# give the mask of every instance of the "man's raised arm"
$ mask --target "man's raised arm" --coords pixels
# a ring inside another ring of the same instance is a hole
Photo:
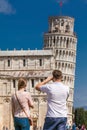
[[[49,77],[47,78],[41,82],[36,85],[35,88],[36,90],[40,91],[40,87],[43,85],[44,85],[53,79],[53,77]]]

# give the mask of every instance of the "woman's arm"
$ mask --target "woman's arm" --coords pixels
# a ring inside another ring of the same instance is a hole
[[[31,96],[29,93],[28,97],[29,101],[29,107],[34,108],[34,104]]]

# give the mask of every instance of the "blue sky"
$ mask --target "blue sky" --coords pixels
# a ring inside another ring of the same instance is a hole
[[[13,50],[15,48],[19,50],[22,48],[27,50],[29,47],[31,50],[36,48],[38,49],[42,49],[43,45],[43,33],[47,31],[48,31],[48,17],[51,16],[60,15],[60,10],[59,3],[58,5],[59,0],[33,0],[0,0],[0,46],[1,50],[5,50],[8,48],[9,50]],[[62,0],[64,4],[63,3],[62,11],[62,15],[66,16],[70,16],[75,18],[75,31],[77,34],[78,39],[77,50],[77,54],[76,73],[75,87],[74,100],[74,105],[75,107],[87,105],[87,57],[86,59],[87,53],[87,0]]]

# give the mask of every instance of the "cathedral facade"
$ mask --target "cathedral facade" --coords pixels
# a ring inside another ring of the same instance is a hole
[[[70,88],[70,92],[69,97],[67,102],[68,112],[68,121],[72,123],[72,114],[73,100],[74,90],[75,72],[76,60],[76,56],[77,38],[75,33],[74,32],[74,18],[69,17],[65,16],[51,16],[53,17],[49,17],[49,28],[47,33],[44,33],[44,45],[42,49],[43,50],[10,50],[4,51],[0,50],[0,130],[14,130],[13,122],[11,114],[11,95],[18,90],[17,83],[18,85],[18,80],[21,76],[27,79],[27,90],[31,93],[34,103],[35,108],[31,111],[34,123],[34,126],[30,129],[36,130],[36,127],[38,130],[42,130],[43,125],[47,107],[46,94],[41,92],[39,92],[34,88],[37,83],[44,80],[47,77],[53,73],[51,72],[55,69],[61,70],[63,74],[63,83],[69,86]]]

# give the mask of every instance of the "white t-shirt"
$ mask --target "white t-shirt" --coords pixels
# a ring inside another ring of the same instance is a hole
[[[66,101],[68,97],[69,93],[69,87],[64,85],[62,82],[55,82],[51,84],[46,84],[40,87],[40,90],[43,92],[47,93],[47,112],[46,117],[67,117],[67,112]]]

